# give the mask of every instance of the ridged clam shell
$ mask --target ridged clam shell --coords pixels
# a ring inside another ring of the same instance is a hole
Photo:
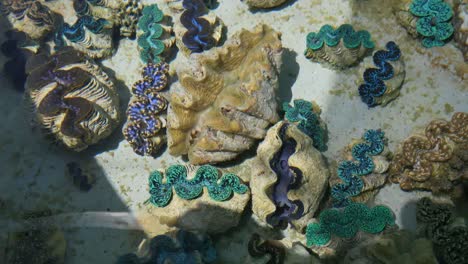
[[[24,32],[33,40],[39,40],[43,38],[52,31],[54,30],[55,22],[57,18],[57,14],[53,13],[50,9],[38,0],[31,1],[17,0],[4,0],[0,2],[0,10],[5,16],[11,24],[14,29]]]
[[[335,46],[331,47],[327,45],[323,45],[321,49],[317,50],[307,49],[305,56],[309,59],[314,62],[323,63],[329,63],[333,67],[341,68],[345,68],[353,65],[357,63],[364,57],[365,57],[370,50],[362,45],[356,48],[346,48],[342,41]]]
[[[276,93],[278,89],[278,76],[281,63],[282,47],[279,34],[266,25],[259,25],[252,31],[243,30],[234,35],[223,47],[211,49],[200,54],[191,55],[189,62],[178,70],[179,82],[172,85],[169,98],[170,104],[168,111],[168,145],[170,154],[177,156],[187,154],[192,164],[216,163],[233,159],[242,152],[252,147],[256,141],[265,137],[267,127],[279,120],[277,110]]]
[[[95,59],[105,58],[113,54],[115,49],[113,39],[113,28],[109,25],[104,28],[100,33],[94,33],[86,28],[84,29],[85,33],[83,40],[78,42],[73,42],[65,37],[63,38],[67,46],[70,46],[81,52],[85,53],[89,57]]]
[[[280,135],[280,130],[285,126],[287,126],[283,140],[289,139],[293,139],[296,143],[295,151],[288,160],[289,166],[297,169],[302,172],[302,180],[298,188],[292,189],[288,191],[288,197],[290,201],[299,200],[304,204],[304,214],[300,219],[291,221],[297,230],[302,230],[313,217],[327,188],[329,172],[321,153],[313,147],[312,140],[295,126],[282,121],[269,129],[264,140],[259,146],[257,150],[257,157],[255,162],[252,166],[252,174],[250,184],[252,195],[252,209],[254,213],[261,221],[266,222],[268,217],[276,211],[276,207],[271,198],[274,186],[278,180],[278,176],[272,168],[270,163],[276,153],[281,150],[284,143]]]
[[[118,110],[119,100],[113,84],[109,77],[95,64],[81,53],[70,48],[66,48],[51,56],[39,55],[31,59],[26,66],[26,70],[29,74],[26,83],[26,94],[33,106],[34,118],[40,125],[68,148],[76,151],[80,151],[108,136],[112,132],[119,122],[119,114]]]
[[[378,97],[373,97],[377,105],[385,106],[400,95],[400,91],[402,87],[404,80],[405,80],[406,72],[404,60],[402,56],[396,61],[386,61],[392,65],[394,73],[393,77],[387,80],[383,80],[386,87],[386,91],[382,96]],[[363,66],[360,69],[359,75],[363,76],[366,69],[371,68],[376,68],[376,66],[373,62],[373,57],[369,57],[364,60]],[[363,84],[366,81],[362,81]]]

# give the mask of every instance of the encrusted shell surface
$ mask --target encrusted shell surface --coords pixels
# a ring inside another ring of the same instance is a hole
[[[278,79],[281,62],[282,47],[279,34],[266,25],[259,25],[252,31],[242,30],[236,34],[222,47],[212,49],[201,54],[193,54],[185,68],[178,70],[179,81],[171,86],[170,103],[168,110],[168,147],[171,154],[177,156],[187,154],[189,159],[192,164],[216,163],[233,159],[242,152],[252,147],[256,141],[265,137],[267,128],[279,120],[277,110],[276,93],[278,89]]]
[[[419,37],[419,33],[417,32],[416,25],[418,19],[409,12],[409,8],[412,1],[413,0],[402,0],[399,5],[395,6],[393,9],[393,11],[399,24],[403,26],[411,36],[415,38]]]
[[[112,24],[119,26],[121,35],[125,37],[130,37],[135,35],[138,20],[142,12],[143,6],[139,0],[101,0],[97,1],[95,0],[91,1],[87,0],[74,0],[75,11],[78,8],[84,12],[79,15],[90,15],[96,18],[104,18]]]
[[[345,47],[342,40],[335,46],[322,45],[324,46],[318,50],[306,49],[305,55],[308,59],[314,62],[329,64],[332,68],[345,68],[356,64],[364,57],[369,53],[371,49],[367,48],[363,45],[359,45],[358,47],[354,48],[349,48]]]
[[[246,207],[250,199],[250,190],[243,194],[235,194],[228,200],[220,202],[210,198],[209,193],[205,187],[201,196],[191,200],[182,199],[177,195],[173,194],[171,201],[166,207],[159,207],[149,204],[144,213],[146,215],[151,215],[156,222],[171,227],[175,227],[187,230],[197,231],[211,234],[224,232],[233,227],[237,226]],[[193,178],[198,167],[187,165],[188,178]]]
[[[454,9],[455,10],[454,21],[453,19],[455,31],[454,37],[459,47],[463,54],[465,62],[468,62],[468,2],[458,4]]]
[[[288,165],[298,170],[303,174],[299,186],[289,190],[287,196],[290,201],[300,200],[304,207],[304,212],[301,218],[291,221],[297,230],[302,230],[313,217],[318,208],[327,187],[329,176],[329,171],[325,162],[320,152],[313,147],[312,140],[295,126],[282,121],[269,129],[264,140],[258,147],[256,161],[252,166],[252,174],[250,184],[252,195],[252,209],[255,215],[262,221],[266,222],[267,218],[276,211],[276,206],[272,200],[273,189],[279,178],[271,166],[271,162],[276,154],[280,151],[283,145],[286,140],[292,140],[296,142],[295,150],[288,160]],[[279,131],[285,128],[283,139]]]
[[[46,6],[37,0],[4,0],[0,2],[0,8],[8,20],[12,25],[13,28],[19,31],[25,32],[31,39],[36,40],[43,38],[54,29],[54,25],[57,16]]]
[[[89,57],[95,59],[99,59],[107,57],[113,54],[115,48],[113,38],[113,25],[107,22],[100,31],[95,33],[90,30],[86,27],[83,27],[84,34],[83,38],[77,41],[72,41],[63,34],[62,39],[66,46],[70,46],[81,52],[86,54]]]
[[[173,19],[173,29],[175,36],[175,43],[181,53],[188,57],[193,52],[187,48],[182,39],[187,30],[182,24],[180,20],[182,14],[184,10],[182,4],[183,0],[166,0],[166,3],[169,8],[169,12]],[[207,13],[199,18],[204,19],[210,24],[211,31],[211,35],[214,41],[213,45],[218,46],[222,40],[223,36],[225,32],[225,27],[223,21],[213,12],[207,9]]]
[[[409,190],[418,189],[429,190],[435,193],[446,192],[451,192],[456,184],[459,183],[461,178],[466,176],[466,164],[468,160],[468,114],[463,112],[457,112],[452,117],[451,121],[439,120],[434,120],[428,125],[423,133],[417,132],[404,141],[396,153],[391,164],[389,172],[391,182],[398,183],[403,190]]]
[[[399,96],[406,74],[405,65],[404,60],[402,55],[398,60],[394,61],[389,60],[386,62],[392,65],[394,73],[392,78],[383,81],[386,87],[385,93],[379,97],[374,97],[375,103],[378,105],[384,106]],[[373,61],[373,57],[371,56],[364,59],[363,65],[360,69],[359,76],[364,76],[365,69],[372,68],[377,68]],[[365,81],[362,82],[365,83]]]
[[[39,55],[29,60],[25,70],[29,73],[26,83],[26,95],[31,102],[34,110],[35,120],[45,129],[68,148],[76,151],[80,151],[108,136],[112,132],[119,122],[119,114],[118,110],[119,102],[118,96],[111,80],[99,67],[81,53],[70,48],[66,48],[51,56]]]
[[[251,8],[271,8],[279,6],[289,0],[242,0]]]
[[[385,184],[387,179],[387,175],[386,172],[388,171],[390,164],[390,157],[391,153],[386,146],[381,154],[371,157],[374,163],[374,169],[371,174],[360,176],[359,177],[363,182],[364,185],[359,195],[350,197],[351,201],[365,203],[372,199],[377,193]],[[345,147],[343,151],[343,155],[345,160],[354,160],[351,153],[352,149],[356,144],[365,143],[365,141],[361,139],[354,139],[349,145]],[[329,182],[330,187],[343,181],[338,177],[336,168],[331,171],[331,176]]]

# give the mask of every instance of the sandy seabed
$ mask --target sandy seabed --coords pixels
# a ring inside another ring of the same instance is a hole
[[[414,130],[437,118],[450,118],[454,111],[468,112],[468,90],[467,73],[460,72],[457,66],[464,63],[461,53],[452,42],[443,47],[427,50],[422,47],[419,40],[412,39],[398,23],[391,12],[391,4],[396,1],[360,0],[291,0],[283,7],[269,11],[251,12],[240,0],[221,0],[219,6],[213,11],[226,23],[228,36],[243,28],[251,29],[258,24],[265,23],[281,33],[284,53],[280,79],[280,97],[284,102],[299,98],[316,101],[322,110],[321,116],[328,126],[329,132],[328,150],[323,154],[330,160],[340,160],[340,150],[354,138],[360,138],[366,129],[383,129],[389,141],[391,151]],[[5,76],[0,75],[0,110],[2,118],[0,129],[0,204],[1,208],[19,212],[26,210],[48,208],[64,213],[95,211],[104,212],[134,212],[140,210],[148,197],[147,181],[150,171],[183,161],[179,158],[172,157],[166,152],[156,158],[137,156],[120,133],[121,127],[109,138],[81,153],[71,153],[51,144],[41,136],[39,129],[32,128],[28,114],[29,109],[24,105],[21,93],[14,90]],[[338,25],[349,22],[357,29],[364,29],[370,32],[377,48],[383,48],[388,41],[394,41],[400,46],[406,65],[406,79],[399,97],[387,106],[369,109],[360,99],[356,90],[361,80],[359,73],[360,65],[343,71],[334,71],[307,60],[303,55],[307,32],[318,31],[323,24]],[[77,228],[66,230],[67,248],[66,263],[76,264],[89,263],[114,263],[118,256],[135,250],[141,239],[146,235],[142,232],[99,228]],[[140,70],[143,65],[138,58],[136,40],[122,39],[114,56],[102,62],[106,71],[116,79],[124,111],[130,94],[129,88],[139,77]],[[430,193],[420,192],[404,192],[396,185],[390,185],[382,189],[376,198],[376,202],[389,206],[395,213],[399,227],[414,229],[415,223],[411,221],[415,199]],[[219,242],[218,249],[229,243],[230,250],[220,253],[220,263],[243,263],[247,254],[246,244],[255,228],[248,219],[244,219],[239,227],[225,235]],[[86,193],[80,192],[65,175],[66,164],[71,161],[79,162],[84,169],[93,173],[97,180],[92,189]],[[170,65],[174,68],[184,60],[180,54]],[[143,4],[157,3],[163,5],[162,1],[147,1]],[[0,66],[7,59],[0,54]]]

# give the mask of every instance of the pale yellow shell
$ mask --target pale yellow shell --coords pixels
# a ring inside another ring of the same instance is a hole
[[[170,104],[168,111],[168,145],[170,154],[177,156],[187,154],[192,164],[216,163],[233,159],[242,152],[252,147],[256,141],[265,137],[267,128],[279,120],[277,110],[276,93],[278,89],[278,78],[281,61],[282,47],[279,34],[266,25],[259,25],[252,31],[242,30],[234,35],[223,47],[215,48],[200,54],[192,54],[185,68],[178,68],[179,82],[172,85],[169,98]]]
[[[344,68],[349,67],[356,64],[369,53],[371,49],[365,48],[363,44],[355,48],[346,48],[341,40],[338,45],[332,47],[325,45],[320,49],[317,50],[307,49],[305,55],[307,58],[314,62],[329,64],[332,68]]]

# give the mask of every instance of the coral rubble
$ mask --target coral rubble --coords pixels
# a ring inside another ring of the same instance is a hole
[[[112,37],[113,31],[112,25],[106,20],[101,18],[96,20],[92,17],[87,15],[79,18],[75,24],[71,25],[64,23],[62,27],[55,33],[55,44],[57,49],[67,45],[72,47],[92,58],[101,58],[106,57],[112,54],[114,50],[114,43]]]
[[[32,104],[35,120],[54,137],[68,148],[76,151],[80,151],[108,136],[116,127],[119,122],[119,99],[112,81],[101,69],[83,54],[66,47],[50,57],[44,54],[38,55],[29,60],[25,70],[29,75],[26,82],[26,93]]]
[[[344,24],[335,29],[330,25],[323,25],[317,34],[317,32],[312,32],[307,35],[307,48],[304,54],[309,59],[314,62],[325,63],[329,64],[334,67],[341,68],[345,68],[353,65],[359,62],[362,58],[366,56],[369,51],[374,48],[374,44],[368,31],[362,30],[356,32],[350,24]]]
[[[168,81],[167,74],[169,70],[169,65],[165,63],[153,64],[150,63],[142,69],[142,75],[143,79],[137,82],[133,86],[132,91],[134,95],[128,107],[127,112],[128,120],[123,129],[123,133],[125,138],[130,144],[137,155],[152,155],[156,153],[165,142],[166,138],[162,132],[166,125],[166,121],[162,114],[167,108],[167,101],[159,92],[167,86]]]
[[[442,0],[403,0],[400,6],[395,8],[394,11],[398,21],[403,27],[407,29],[408,33],[414,37],[422,37],[422,46],[429,48],[437,46],[443,46],[450,38],[453,35],[454,31],[453,27],[450,21],[453,15],[453,12],[449,4],[446,3]]]
[[[242,152],[252,147],[256,141],[265,137],[267,128],[279,120],[277,109],[276,95],[278,88],[278,79],[281,62],[282,47],[279,34],[266,25],[257,26],[253,31],[242,30],[236,34],[222,47],[212,49],[201,54],[193,54],[185,68],[178,69],[179,82],[172,85],[168,113],[168,141],[169,153],[177,156],[187,154],[191,164],[215,163],[230,160],[238,156]]]
[[[241,194],[245,194],[249,188],[246,185],[242,184],[237,175],[230,173],[225,174],[218,180],[219,171],[214,167],[210,165],[204,165],[198,168],[193,179],[187,179],[187,169],[181,165],[171,165],[166,171],[166,176],[167,180],[163,184],[163,173],[156,171],[151,174],[149,179],[150,191],[151,196],[149,201],[154,205],[158,207],[164,207],[169,204],[173,194],[172,187],[180,198],[188,200],[195,199],[201,195],[204,187],[206,187],[211,198],[216,201],[227,201],[234,193]]]
[[[429,123],[425,129],[424,134],[418,132],[405,140],[396,154],[390,167],[390,180],[395,183],[399,183],[401,188],[404,190],[418,189],[429,190],[435,193],[446,192],[452,191],[454,186],[458,184],[460,180],[466,173],[465,165],[467,161],[468,141],[468,113],[458,112],[452,115],[451,121],[439,120],[435,120]]]
[[[268,130],[267,135],[258,148],[256,161],[252,166],[252,173],[250,185],[252,189],[252,209],[255,215],[262,221],[274,227],[286,227],[289,223],[298,230],[302,230],[314,215],[326,190],[329,176],[329,172],[321,153],[313,147],[312,140],[295,126],[285,122],[280,122]]]
[[[279,6],[283,4],[289,0],[241,0],[244,2],[251,8],[271,8]]]
[[[165,18],[164,14],[156,4],[145,6],[142,13],[144,13],[138,22],[138,45],[140,52],[140,57],[144,63],[149,63],[147,62],[157,63],[161,62],[161,57],[167,54],[169,49],[174,43],[174,38],[170,36],[173,28],[161,24]]]
[[[315,105],[311,102],[300,99],[297,100],[294,100],[294,106],[292,107],[287,103],[283,103],[283,111],[285,111],[285,119],[290,122],[296,124],[300,130],[309,136],[313,141],[314,147],[320,151],[326,151],[327,149],[326,143],[327,139],[327,132],[326,125],[320,119],[320,110],[317,105]]]
[[[180,264],[184,263],[189,264],[203,264],[214,263],[217,258],[217,252],[209,236],[183,230],[178,230],[178,231],[162,235],[158,235],[154,237],[147,243],[149,245],[145,248],[145,252],[138,252],[144,256],[140,257],[133,253],[123,255],[118,259],[117,264],[134,264],[169,263]]]
[[[382,232],[386,227],[394,225],[394,217],[392,211],[388,208],[380,205],[370,208],[364,204],[358,203],[353,203],[342,209],[327,209],[321,212],[318,223],[312,223],[307,226],[306,235],[308,246],[319,245],[319,246],[326,245],[332,239],[332,235],[342,238],[351,238],[355,236],[358,231],[374,234]]]
[[[342,182],[334,185],[331,190],[331,194],[334,200],[334,205],[337,207],[343,207],[349,205],[351,202],[350,198],[359,195],[364,187],[364,183],[361,177],[370,173],[374,170],[375,166],[373,159],[370,157],[380,154],[384,149],[385,144],[384,139],[384,133],[379,130],[367,130],[363,137],[366,143],[355,144],[352,148],[352,157],[358,162],[351,161],[349,160],[341,162],[338,167],[337,173]]]
[[[48,7],[38,0],[2,0],[0,3],[0,9],[12,25],[14,29],[24,32],[32,39],[36,40],[41,39],[54,30],[55,23],[57,19],[57,14],[53,13]]]
[[[405,77],[405,67],[399,47],[392,41],[391,41],[386,44],[387,50],[380,50],[374,53],[373,58],[373,64],[379,68],[367,68],[363,74],[364,84],[360,85],[358,90],[362,100],[365,103],[370,107],[374,107],[378,105],[384,106],[394,99],[398,96]]]

